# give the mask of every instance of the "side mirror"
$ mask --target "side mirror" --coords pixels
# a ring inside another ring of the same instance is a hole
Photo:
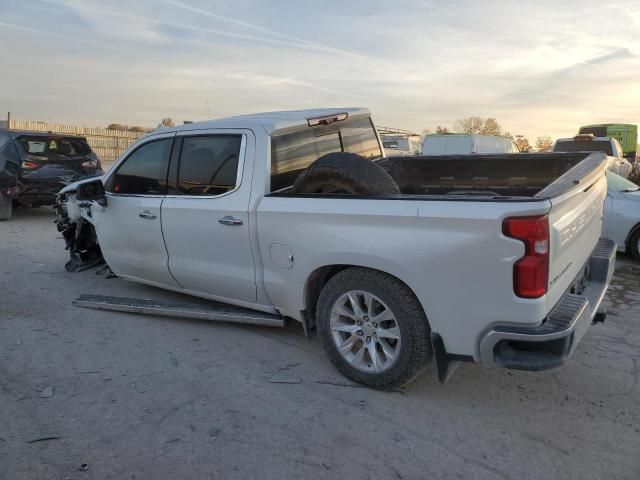
[[[97,180],[82,184],[78,188],[76,198],[80,201],[95,201],[102,206],[106,207],[107,203],[105,190],[103,184],[101,180]]]

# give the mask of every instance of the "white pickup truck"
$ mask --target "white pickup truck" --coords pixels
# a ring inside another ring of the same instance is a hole
[[[556,152],[590,152],[599,151],[607,154],[608,164],[608,169],[625,178],[629,176],[632,170],[632,165],[625,157],[623,153],[622,147],[616,138],[608,137],[596,137],[592,134],[580,134],[576,136],[568,138],[560,138],[555,141],[551,151]]]
[[[60,191],[57,220],[72,256],[71,268],[102,256],[114,273],[122,278],[299,321],[309,330],[315,328],[330,359],[347,377],[375,388],[391,388],[408,382],[434,357],[441,382],[446,380],[460,360],[523,370],[544,370],[564,364],[591,323],[605,318],[600,306],[614,269],[615,243],[601,238],[603,204],[606,194],[606,155],[582,153],[385,158],[368,110],[346,108],[254,114],[180,126],[152,133],[135,143],[101,179],[75,183]]]

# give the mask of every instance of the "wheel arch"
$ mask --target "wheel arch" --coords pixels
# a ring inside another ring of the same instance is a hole
[[[632,236],[639,230],[640,230],[640,222],[638,222],[630,228],[625,240],[625,246],[628,250],[630,241]]]
[[[315,324],[315,312],[318,300],[321,292],[324,287],[330,280],[334,276],[338,273],[349,268],[362,268],[382,273],[393,277],[407,287],[416,299],[427,319],[429,326],[431,326],[429,318],[428,312],[421,300],[412,287],[402,278],[392,272],[364,265],[352,264],[342,264],[325,265],[317,268],[310,273],[305,283],[304,292],[304,306],[307,318],[312,326]]]

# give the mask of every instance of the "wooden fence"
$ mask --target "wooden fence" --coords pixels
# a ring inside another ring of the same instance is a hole
[[[107,162],[114,162],[130,145],[143,136],[150,132],[136,132],[115,130],[68,125],[50,124],[42,122],[25,121],[9,119],[6,123],[8,129],[56,133],[82,136],[86,138],[90,146],[102,161]]]

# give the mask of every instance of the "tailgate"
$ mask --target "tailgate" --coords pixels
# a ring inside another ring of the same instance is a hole
[[[555,306],[563,295],[584,272],[589,257],[601,236],[604,201],[607,193],[607,185],[606,176],[607,160],[604,154],[596,153],[590,155],[538,195],[551,192],[557,195],[548,197],[552,205],[549,215],[550,243],[549,281],[547,298],[549,303],[548,308]]]

